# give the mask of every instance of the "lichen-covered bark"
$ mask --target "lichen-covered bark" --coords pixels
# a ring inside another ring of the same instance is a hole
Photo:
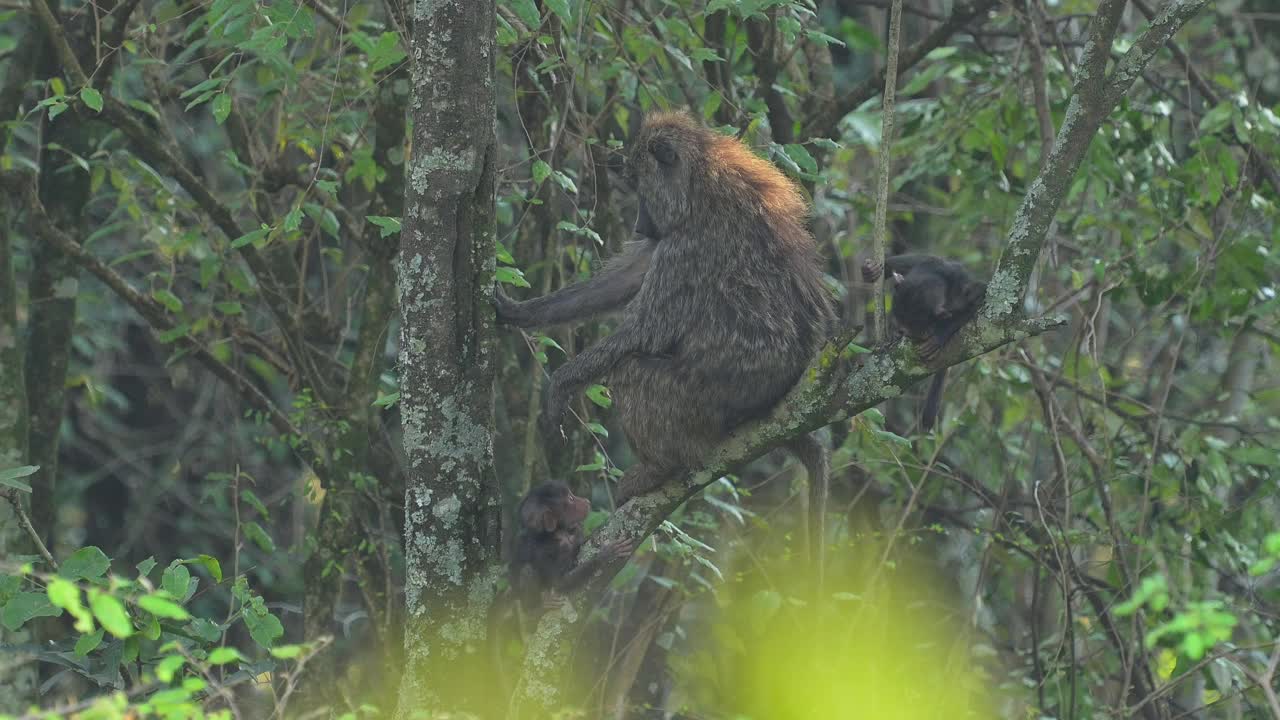
[[[497,483],[493,469],[493,379],[491,286],[494,268],[495,129],[495,6],[493,0],[424,0],[415,6],[413,45],[413,139],[398,269],[401,316],[401,399],[405,448],[409,463],[406,494],[406,660],[399,698],[399,717],[436,710],[477,710],[493,700],[488,669],[487,618],[498,576],[499,516]]]
[[[27,408],[23,372],[23,356],[18,325],[10,239],[7,226],[0,225],[0,470],[27,464]],[[12,655],[0,664],[0,713],[19,714],[36,701],[37,669],[35,661],[25,662]],[[30,541],[23,532],[17,519],[15,507],[9,499],[0,497],[0,559],[31,553]],[[14,633],[0,625],[0,644],[19,645],[33,642],[29,627]],[[0,487],[0,495],[6,494],[18,502],[27,502],[22,493]]]

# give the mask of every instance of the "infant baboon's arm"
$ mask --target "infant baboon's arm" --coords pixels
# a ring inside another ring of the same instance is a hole
[[[887,268],[888,280],[892,280],[893,274],[905,275],[922,262],[938,261],[936,257],[923,254],[903,254],[884,258],[884,265],[878,265],[870,258],[864,260],[862,267],[862,274],[865,282],[872,282],[879,278],[882,272]]]
[[[521,302],[513,301],[500,291],[495,293],[498,321],[524,328],[543,327],[586,320],[599,315],[622,309],[635,296],[642,284],[656,243],[650,239],[629,244],[623,253],[607,262],[603,268],[589,279],[570,285],[550,294]]]

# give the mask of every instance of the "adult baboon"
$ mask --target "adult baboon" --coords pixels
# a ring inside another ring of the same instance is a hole
[[[620,324],[612,334],[559,368],[553,376],[543,421],[545,431],[557,431],[570,400],[591,382],[607,377],[621,415],[624,431],[640,462],[627,471],[618,488],[621,501],[654,489],[678,472],[696,465],[734,426],[767,413],[796,382],[832,328],[834,316],[829,292],[824,288],[815,242],[803,225],[808,206],[796,187],[785,175],[738,140],[707,129],[683,113],[662,113],[648,116],[630,146],[626,174],[640,201],[635,232],[643,237],[591,279],[540,298],[518,303],[498,294],[499,320],[525,327],[566,323],[625,308]],[[789,443],[816,483],[825,481],[827,456],[818,440],[805,436]]]

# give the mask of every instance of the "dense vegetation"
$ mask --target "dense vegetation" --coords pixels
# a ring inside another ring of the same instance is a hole
[[[583,717],[810,718],[815,717],[1280,718],[1280,524],[1277,351],[1280,341],[1280,18],[1268,0],[911,0],[903,5],[900,48],[888,42],[891,0],[442,0],[338,3],[328,0],[0,0],[0,697],[0,715],[115,717],[437,717],[442,708],[512,718],[585,705]],[[928,377],[906,344],[882,348],[869,333],[825,352],[785,411],[655,503],[613,513],[612,487],[631,459],[606,385],[585,392],[566,445],[545,445],[535,423],[549,372],[610,332],[609,320],[535,334],[494,327],[491,281],[527,298],[586,277],[629,239],[636,208],[616,158],[648,110],[682,108],[766,156],[802,186],[844,324],[871,327],[872,293],[858,272],[873,245],[879,164],[888,171],[887,252],[934,252],[963,262],[1007,299],[1007,317],[980,316],[951,369],[941,426],[926,434],[916,425],[923,381],[898,392],[859,383],[876,366],[907,383]],[[587,527],[648,537],[624,568],[539,618],[511,611],[504,574],[517,502],[530,486],[555,477],[596,502]],[[783,453],[758,456],[798,428],[819,427],[834,453],[831,487],[816,489]],[[898,77],[891,146],[882,135],[886,59],[896,51]]]

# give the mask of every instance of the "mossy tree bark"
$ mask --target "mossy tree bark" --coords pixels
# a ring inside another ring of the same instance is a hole
[[[495,242],[495,3],[491,0],[433,0],[417,4],[413,36],[413,135],[398,267],[401,316],[401,403],[408,468],[406,495],[406,585],[405,670],[400,689],[399,718],[417,712],[479,710],[493,698],[486,630],[499,569],[499,493],[493,465],[493,314],[491,300]]]

